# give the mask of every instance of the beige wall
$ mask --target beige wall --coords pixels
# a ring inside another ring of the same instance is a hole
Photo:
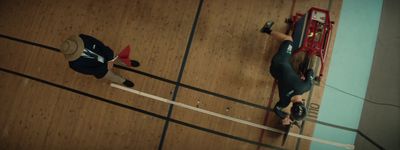
[[[384,0],[379,31],[370,78],[366,98],[376,102],[389,104],[400,105],[400,55],[400,10],[398,6],[400,6],[400,1],[396,0]],[[359,127],[359,130],[381,146],[386,149],[400,149],[400,108],[391,106],[379,105],[373,104],[369,102],[365,102]],[[356,149],[364,150],[371,149],[378,149],[366,141],[366,139],[360,136],[357,136],[356,143]]]

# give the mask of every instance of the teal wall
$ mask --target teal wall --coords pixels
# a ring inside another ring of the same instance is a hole
[[[338,28],[327,78],[327,84],[331,86],[355,95],[361,97],[365,97],[367,89],[375,47],[379,25],[380,17],[383,1],[381,0],[344,0],[342,6]],[[358,128],[364,101],[360,99],[327,86],[324,91],[324,94],[319,112],[318,120],[334,124],[351,128]],[[317,124],[313,136],[324,139],[350,144],[354,144],[356,133]],[[342,149],[340,148],[315,142],[311,143],[311,149],[319,150]]]

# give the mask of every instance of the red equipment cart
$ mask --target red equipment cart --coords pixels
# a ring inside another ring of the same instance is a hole
[[[325,65],[324,65],[326,58],[332,27],[333,22],[331,22],[329,15],[329,11],[313,7],[305,14],[300,14],[298,13],[287,21],[290,25],[291,30],[293,31],[292,35],[295,49],[294,56],[300,52],[305,52],[306,56],[302,64],[300,64],[300,72],[304,73],[316,60],[316,56],[320,58],[321,66],[319,71],[319,75],[316,79],[318,82],[322,77]]]

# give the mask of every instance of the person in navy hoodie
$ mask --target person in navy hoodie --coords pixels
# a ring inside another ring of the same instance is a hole
[[[60,50],[61,52],[69,62],[69,67],[78,72],[84,74],[88,75],[92,75],[98,79],[104,78],[112,82],[123,85],[127,87],[133,87],[134,83],[131,81],[120,76],[116,74],[112,71],[115,56],[113,50],[104,44],[99,40],[91,36],[83,34],[75,35],[70,37],[62,43]],[[131,64],[134,68],[140,66],[139,62],[131,59]]]

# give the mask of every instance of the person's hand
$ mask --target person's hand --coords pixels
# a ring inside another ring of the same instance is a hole
[[[293,122],[292,121],[288,115],[287,118],[286,116],[283,120],[282,118],[282,124],[285,125],[289,125]]]
[[[113,68],[114,62],[115,61],[108,61],[107,64],[107,69],[110,70]]]
[[[306,79],[304,75],[303,74],[300,78],[301,80],[305,80]]]
[[[307,77],[305,77],[312,80],[314,77],[314,71],[312,69],[308,69],[306,73],[306,74]]]

